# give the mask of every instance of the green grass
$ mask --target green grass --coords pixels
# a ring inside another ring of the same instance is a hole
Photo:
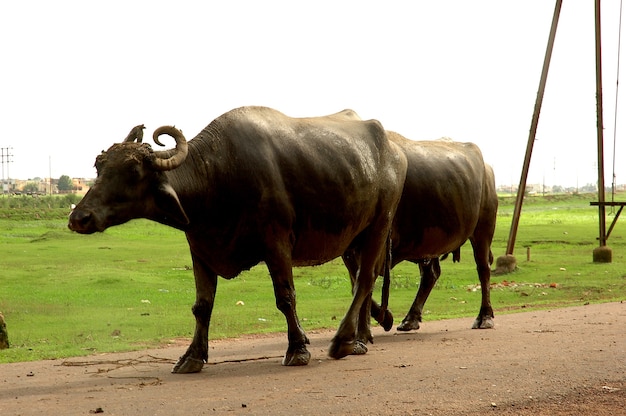
[[[67,209],[46,201],[43,207],[36,204],[21,208],[4,206],[0,200],[0,246],[2,250],[2,269],[0,276],[0,309],[7,321],[11,348],[0,351],[0,362],[13,362],[84,355],[97,352],[122,351],[162,345],[173,339],[192,337],[194,321],[190,309],[196,297],[187,243],[182,232],[145,220],[137,220],[94,235],[77,235],[67,229]],[[539,308],[549,308],[626,299],[625,219],[619,220],[608,242],[613,251],[613,263],[593,264],[592,251],[597,246],[598,222],[597,207],[588,206],[593,196],[577,196],[566,198],[529,198],[523,207],[515,251],[519,268],[511,274],[492,277],[492,302],[497,315]],[[232,280],[220,279],[210,332],[211,339],[237,336],[244,333],[285,332],[286,325],[282,314],[276,309],[271,282],[265,267],[260,265]],[[298,301],[298,313],[305,330],[336,328],[351,299],[349,279],[341,259],[322,266],[294,269]],[[455,317],[467,317],[469,327],[480,306],[480,292],[470,245],[462,247],[462,263],[442,262],[442,275],[425,306],[425,321]],[[417,289],[417,266],[404,261],[393,270],[390,304],[398,323],[411,305]],[[513,212],[512,199],[501,199],[495,238],[492,248],[496,257],[504,254]],[[526,259],[526,247],[530,247],[530,261]]]

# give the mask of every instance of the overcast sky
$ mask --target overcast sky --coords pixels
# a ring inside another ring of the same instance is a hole
[[[498,184],[518,184],[554,8],[554,0],[446,1],[232,1],[19,1],[0,2],[0,148],[11,147],[12,163],[4,166],[3,176],[21,179],[52,176],[95,177],[94,157],[125,136],[134,125],[145,123],[147,138],[159,125],[174,124],[190,139],[219,114],[243,105],[271,106],[291,116],[317,116],[352,108],[364,119],[377,118],[387,128],[419,141],[445,137],[479,144],[487,162],[494,166]],[[594,37],[594,1],[564,1],[530,171],[529,183],[581,185],[597,182]],[[619,13],[618,0],[603,1],[604,110],[606,183],[610,186],[613,170],[613,149]],[[626,108],[618,103],[616,176],[618,183],[626,183]]]

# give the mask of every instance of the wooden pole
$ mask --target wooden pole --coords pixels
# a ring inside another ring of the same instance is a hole
[[[603,143],[603,110],[602,87],[602,68],[601,45],[601,21],[600,0],[596,0],[595,5],[595,46],[596,68],[596,97],[597,119],[597,153],[598,181],[599,235],[599,246],[606,246],[606,235],[605,231],[606,227],[605,220],[605,197]]]
[[[596,78],[596,97],[597,119],[597,151],[598,185],[599,245],[593,252],[593,261],[597,263],[610,263],[612,260],[612,250],[607,245],[605,206],[604,162],[603,137],[603,109],[602,86],[602,67],[601,44],[601,4],[600,0],[595,0],[595,44]]]
[[[530,129],[524,162],[517,194],[511,227],[506,252],[507,255],[513,255],[515,242],[526,185],[530,162],[538,124],[539,116],[542,104],[553,47],[562,3],[562,0],[557,0],[555,6],[553,18],[547,46],[538,90]]]

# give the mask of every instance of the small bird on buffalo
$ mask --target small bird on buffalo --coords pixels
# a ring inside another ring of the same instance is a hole
[[[124,140],[124,142],[132,142],[136,141],[139,143],[143,142],[142,141],[143,135],[143,129],[146,129],[145,128],[144,124],[143,124],[133,127],[127,136]]]

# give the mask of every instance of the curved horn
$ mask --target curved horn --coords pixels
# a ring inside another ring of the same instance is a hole
[[[188,151],[188,144],[182,132],[173,126],[162,126],[155,130],[153,134],[153,139],[157,144],[161,144],[157,137],[165,133],[175,139],[176,143],[176,148],[164,151],[155,151],[154,154],[156,157],[153,163],[155,169],[165,171],[174,169],[181,165],[186,158]]]
[[[146,129],[145,128],[144,124],[143,124],[133,127],[123,142],[133,142],[137,141],[138,143],[142,143],[143,133],[143,129]]]

